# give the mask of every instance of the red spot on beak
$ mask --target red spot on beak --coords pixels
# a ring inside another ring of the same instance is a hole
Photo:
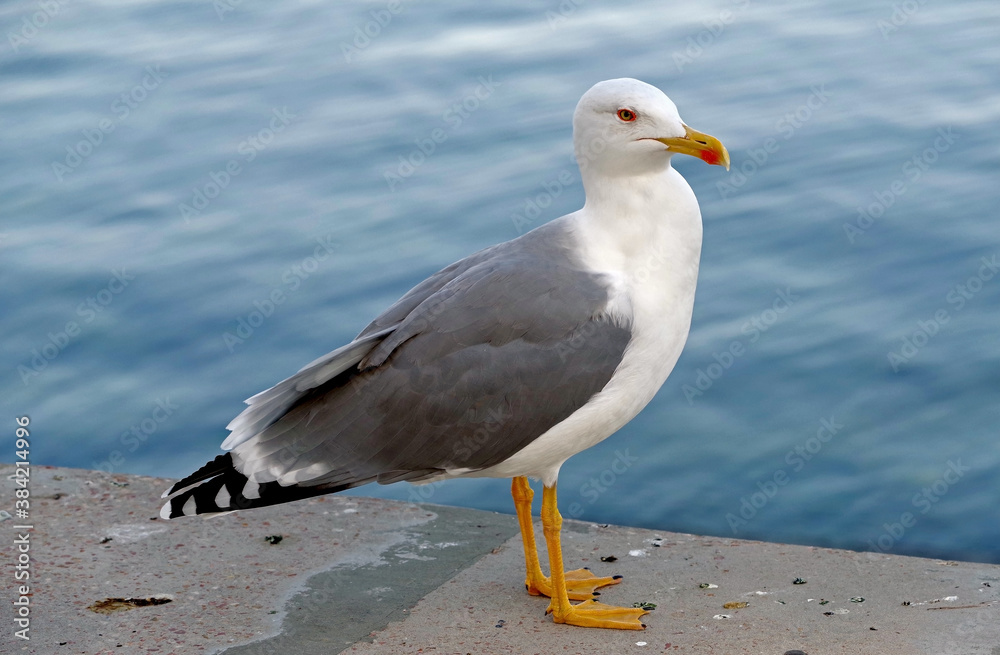
[[[711,165],[715,165],[719,164],[720,160],[719,155],[714,152],[715,151],[706,150],[700,152],[700,158],[707,163]]]

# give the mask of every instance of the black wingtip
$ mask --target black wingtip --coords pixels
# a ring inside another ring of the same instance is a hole
[[[171,486],[163,495],[164,498],[173,494],[182,489],[191,485],[221,474],[228,470],[233,468],[231,453],[227,452],[218,456],[190,475]]]

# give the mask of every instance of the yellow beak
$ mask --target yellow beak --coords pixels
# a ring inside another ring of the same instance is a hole
[[[673,152],[695,156],[712,165],[724,165],[727,171],[730,167],[730,158],[728,152],[724,146],[717,138],[697,131],[685,125],[686,133],[684,137],[656,138],[654,139],[666,145]]]

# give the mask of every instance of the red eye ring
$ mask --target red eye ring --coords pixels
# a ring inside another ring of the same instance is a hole
[[[617,110],[617,115],[619,119],[625,122],[631,122],[635,121],[637,117],[634,111],[624,108]]]

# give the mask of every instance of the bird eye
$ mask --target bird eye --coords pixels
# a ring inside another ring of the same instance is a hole
[[[628,109],[618,109],[617,115],[619,119],[625,122],[632,122],[636,120],[636,114],[632,111]]]

